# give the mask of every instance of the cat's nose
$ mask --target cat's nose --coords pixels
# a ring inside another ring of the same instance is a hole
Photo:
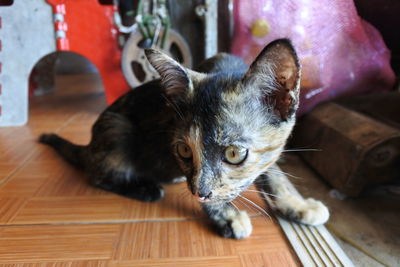
[[[208,192],[206,193],[202,192],[198,192],[196,195],[199,201],[201,202],[205,202],[209,201],[212,195],[212,192]]]

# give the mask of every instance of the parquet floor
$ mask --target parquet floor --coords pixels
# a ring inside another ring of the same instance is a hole
[[[56,132],[78,143],[84,144],[88,142],[91,125],[105,105],[98,78],[92,75],[59,76],[56,94],[32,98],[30,106],[30,119],[28,125],[21,127],[0,128],[0,263],[4,266],[263,266],[298,266],[298,261],[276,222],[264,216],[254,209],[238,204],[249,211],[253,218],[254,231],[250,238],[240,241],[223,239],[214,233],[195,200],[189,194],[185,184],[166,185],[166,198],[156,203],[148,204],[125,198],[90,187],[86,182],[84,174],[74,169],[58,157],[51,149],[35,142],[41,132]],[[265,209],[266,207],[262,200],[254,193],[247,193],[247,197]]]

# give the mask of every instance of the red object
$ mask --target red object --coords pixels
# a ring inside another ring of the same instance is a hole
[[[55,21],[55,29],[58,33],[56,42],[58,50],[75,52],[85,57],[93,63],[97,68],[101,76],[105,90],[107,102],[110,104],[130,89],[124,78],[121,68],[121,50],[118,44],[118,32],[113,22],[113,16],[115,8],[113,5],[101,5],[98,0],[46,0],[52,7],[55,14],[63,15],[65,21]]]
[[[65,31],[65,32],[68,31],[68,24],[66,22],[62,22],[59,21],[55,22],[55,28],[56,30]]]
[[[53,1],[49,0],[51,1],[46,1],[49,2],[50,4],[52,3],[56,3],[51,5],[53,5],[54,14],[55,13],[65,14],[66,13],[65,8],[64,1]],[[57,4],[58,3],[60,4]]]
[[[71,50],[69,48],[69,43],[67,39],[63,38],[57,38],[56,42],[57,50],[62,51],[67,51]]]

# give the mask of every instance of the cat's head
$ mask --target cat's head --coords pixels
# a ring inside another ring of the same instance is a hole
[[[278,159],[294,124],[299,99],[300,67],[295,51],[289,40],[281,39],[274,42],[265,47],[246,72],[224,71],[217,73],[205,74],[186,69],[166,55],[154,50],[147,50],[146,54],[150,62],[160,74],[169,103],[176,110],[177,126],[173,144],[173,151],[182,170],[185,174],[191,191],[200,201],[220,203],[233,200],[261,174]]]

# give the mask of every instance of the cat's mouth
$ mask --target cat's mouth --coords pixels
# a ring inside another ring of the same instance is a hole
[[[208,203],[213,202],[213,200],[204,198],[202,197],[200,197],[194,196],[198,199],[196,200],[202,203]]]
[[[235,190],[223,188],[223,190],[220,189],[212,190],[208,192],[198,192],[193,185],[193,183],[189,182],[191,180],[187,180],[188,182],[188,187],[193,196],[197,201],[201,203],[214,204],[221,204],[232,201],[238,196],[230,191],[234,191]]]
[[[200,202],[203,203],[214,202],[212,201],[216,198],[215,197],[212,192],[210,192],[206,194],[196,193],[194,193],[194,197]]]
[[[231,196],[227,197],[223,197],[219,196],[219,197],[215,195],[211,195],[207,197],[205,196],[200,196],[197,194],[192,195],[194,196],[197,201],[201,203],[214,204],[220,204],[233,201],[236,197]]]

